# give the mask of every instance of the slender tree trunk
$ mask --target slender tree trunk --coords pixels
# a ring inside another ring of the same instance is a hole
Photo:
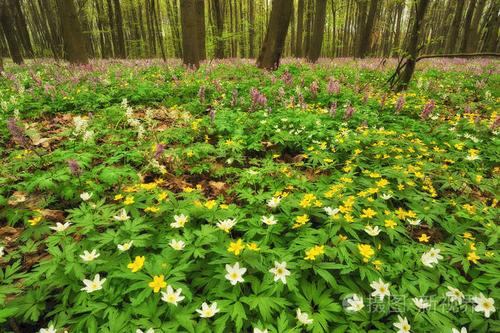
[[[349,49],[349,39],[350,33],[349,35],[348,29],[350,25],[351,12],[352,4],[352,0],[348,0],[343,30],[342,44],[342,56],[346,57],[348,55]]]
[[[222,37],[224,27],[224,23],[223,16],[224,13],[222,5],[222,0],[212,0],[213,15],[215,24],[215,58],[221,59],[224,58],[224,43]]]
[[[196,21],[198,42],[199,60],[205,60],[206,58],[205,32],[205,0],[196,0]]]
[[[465,1],[457,1],[457,3],[454,14],[453,19],[448,35],[448,37],[445,49],[447,53],[453,53],[456,49],[459,32],[460,25],[462,18]]]
[[[306,56],[309,54],[310,43],[311,41],[313,16],[314,12],[314,0],[307,0],[307,1],[306,24],[303,45],[303,55]]]
[[[479,24],[482,16],[483,16],[484,9],[486,4],[486,0],[479,0],[476,7],[469,31],[469,37],[467,38],[468,42],[467,49],[466,51],[469,53],[478,50],[479,31],[478,33],[479,28]]]
[[[180,4],[181,14],[182,34],[183,56],[183,60],[184,64],[191,67],[198,68],[199,66],[199,54],[200,54],[198,49],[199,45],[197,24],[196,13],[196,0],[181,0]]]
[[[57,0],[60,19],[66,59],[72,64],[88,64],[88,59],[84,36],[81,27],[73,0]]]
[[[469,40],[468,39],[470,35],[470,28],[476,3],[476,0],[470,0],[469,6],[466,13],[463,29],[461,45],[459,50],[461,53],[465,53],[468,47]]]
[[[255,15],[254,0],[248,0],[249,21],[249,57],[254,59],[255,55],[255,41],[254,43],[255,37]]]
[[[302,57],[303,34],[303,30],[304,8],[304,0],[298,0],[297,15],[297,27],[296,40],[295,47],[294,56],[298,58]]]
[[[294,55],[295,49],[296,34],[295,25],[295,10],[293,2],[292,3],[292,12],[290,20],[291,33],[290,40],[290,51],[289,55]]]
[[[13,16],[11,12],[11,9],[7,2],[9,0],[0,0],[0,21],[5,38],[10,52],[11,57],[14,63],[20,65],[24,62],[20,47],[20,43],[17,37],[14,27]]]
[[[399,79],[398,84],[396,88],[397,91],[405,90],[410,82],[414,72],[416,63],[416,60],[418,56],[418,51],[421,28],[423,23],[426,10],[428,6],[430,0],[419,0],[415,5],[415,18],[411,30],[411,32],[407,46],[407,52],[409,56],[407,60],[407,63]]]
[[[316,9],[313,30],[309,52],[307,57],[309,62],[313,63],[317,61],[320,55],[321,51],[324,33],[325,26],[326,12],[326,0],[316,0]]]
[[[114,0],[115,23],[116,31],[116,36],[117,40],[116,43],[117,49],[116,56],[119,58],[126,58],[126,53],[125,40],[123,26],[123,20],[121,7],[120,2],[120,0]]]
[[[393,52],[393,56],[397,54],[400,48],[401,32],[401,26],[402,14],[404,7],[402,4],[398,4],[397,12],[396,25],[395,31],[393,48],[394,48]]]
[[[287,33],[293,6],[293,0],[273,0],[272,7],[267,30],[260,54],[257,60],[257,66],[269,70],[278,69]]]
[[[357,55],[360,58],[365,58],[366,54],[370,47],[372,31],[377,10],[378,6],[379,0],[371,0],[368,15],[366,20],[362,26],[361,31],[360,41],[358,50]],[[366,11],[365,4],[362,10]],[[361,14],[363,18],[366,15]]]
[[[10,13],[14,16],[14,20],[17,32],[21,41],[26,54],[30,57],[33,57],[34,55],[33,49],[29,33],[27,28],[27,24],[25,16],[19,0],[7,0],[10,6]]]
[[[500,17],[499,12],[500,6],[500,2],[495,1],[491,4],[490,17],[486,26],[486,30],[484,39],[484,43],[482,48],[482,52],[496,52],[498,45],[498,32],[500,24]]]

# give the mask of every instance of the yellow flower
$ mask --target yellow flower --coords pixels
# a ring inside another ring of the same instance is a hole
[[[161,201],[165,200],[168,196],[168,193],[164,191],[162,192],[161,193],[157,195],[157,200],[161,202]]]
[[[401,220],[405,219],[405,218],[407,214],[405,210],[403,208],[399,207],[398,209],[395,213],[397,217]]]
[[[389,181],[386,179],[382,179],[378,181],[377,180],[376,185],[379,187],[384,187],[389,184]]]
[[[373,210],[370,208],[366,208],[368,209],[363,209],[362,212],[363,214],[360,216],[363,218],[372,218],[378,214]]]
[[[402,189],[403,191],[405,187],[404,184],[398,184],[397,188],[398,186],[398,190],[402,191]]]
[[[42,220],[42,216],[35,216],[37,217],[33,217],[33,218],[28,220],[28,222],[29,222],[31,226],[35,226],[36,225]]]
[[[133,197],[131,196],[127,196],[124,202],[123,201],[124,205],[130,205],[134,203],[135,201]]]
[[[324,254],[324,245],[317,245],[305,251],[306,255],[304,259],[307,260],[315,260],[318,255]]]
[[[193,188],[188,186],[189,187],[184,187],[183,190],[183,192],[190,193],[195,190]]]
[[[236,242],[230,242],[230,244],[227,250],[228,252],[233,253],[236,255],[238,255],[242,252],[245,247],[245,245],[241,238],[240,240],[239,238]]]
[[[473,264],[477,264],[479,259],[481,258],[475,253],[477,252],[472,251],[468,253],[467,260],[470,260],[468,261],[475,263]]]
[[[133,272],[136,272],[140,270],[143,266],[145,261],[145,257],[143,256],[136,256],[134,262],[129,263],[127,267]]]
[[[374,260],[373,263],[375,267],[376,270],[380,270],[383,263],[382,261],[378,260]]]
[[[471,242],[469,245],[469,247],[471,251],[475,251],[476,250],[475,243]]]
[[[161,288],[165,288],[167,285],[167,284],[164,280],[164,275],[155,276],[153,277],[153,281],[148,284],[149,286],[149,287],[153,288],[154,293],[158,293],[159,292]]]
[[[123,197],[123,195],[122,194],[118,194],[114,196],[114,200],[117,201],[122,199]]]
[[[221,204],[220,207],[222,209],[228,209],[229,207],[229,205],[225,204]]]
[[[352,217],[352,215],[348,213],[344,215],[344,220],[345,220],[350,223],[354,222],[354,217]]]
[[[156,213],[160,210],[160,208],[153,206],[148,206],[150,207],[146,207],[144,210],[145,212],[149,212]]]
[[[424,243],[428,243],[430,239],[430,235],[429,237],[428,235],[424,233],[417,239],[421,242]]]
[[[256,243],[254,242],[250,242],[252,243],[248,243],[247,246],[248,249],[254,251],[259,251],[260,249]]]
[[[358,244],[358,246],[357,246],[360,253],[363,257],[363,261],[365,262],[369,262],[368,261],[375,253],[373,249],[370,245],[366,244]]]
[[[347,236],[340,234],[339,235],[339,240],[342,241],[343,241],[347,240]]]
[[[298,228],[302,226],[308,222],[309,222],[309,216],[306,214],[299,216],[296,217],[296,222],[292,227],[293,229]]]
[[[149,190],[155,189],[157,186],[157,184],[155,183],[142,183],[144,184],[140,184],[140,186],[142,189]]]
[[[472,235],[472,233],[468,232],[464,232],[463,237],[465,239],[473,240],[475,239]]]
[[[204,206],[208,209],[210,210],[214,208],[217,204],[218,203],[214,200],[209,200],[205,202]]]
[[[387,219],[383,222],[385,222],[385,227],[392,229],[394,229],[397,225],[397,224],[394,220],[388,219]]]

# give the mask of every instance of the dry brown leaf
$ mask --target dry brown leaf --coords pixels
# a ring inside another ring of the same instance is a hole
[[[44,209],[45,210],[41,210],[41,213],[44,218],[55,222],[62,222],[65,220],[65,216],[63,211],[58,210],[54,210]]]

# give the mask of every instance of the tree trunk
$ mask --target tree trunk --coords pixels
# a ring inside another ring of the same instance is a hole
[[[401,91],[406,89],[413,75],[415,68],[416,62],[418,55],[418,48],[421,30],[423,23],[426,10],[428,6],[430,0],[419,0],[418,3],[415,3],[415,17],[411,31],[411,33],[407,47],[408,59],[405,67],[399,78],[397,88],[396,86],[396,91]]]
[[[215,58],[221,59],[224,58],[224,43],[222,37],[224,26],[223,14],[224,14],[223,8],[221,2],[223,0],[212,0],[213,15],[215,24]],[[254,0],[249,0],[252,1]]]
[[[204,0],[196,0],[196,20],[197,32],[198,42],[199,60],[206,60],[206,55],[205,32],[205,5]]]
[[[88,59],[84,36],[78,18],[76,9],[73,0],[57,0],[60,19],[65,55],[67,60],[72,64],[88,64]]]
[[[117,42],[116,41],[117,49],[116,56],[119,58],[126,58],[126,53],[125,40],[123,28],[123,20],[121,7],[120,2],[120,0],[114,0],[115,24],[116,28],[116,32]]]
[[[183,55],[183,63],[188,66],[196,68],[200,67],[199,66],[199,52],[198,48],[199,44],[196,14],[196,0],[181,0],[180,4],[181,14],[182,35]]]
[[[490,17],[487,23],[486,28],[483,47],[482,48],[482,52],[496,52],[498,45],[498,32],[500,24],[500,16],[499,14],[500,4],[498,1],[494,1],[491,6],[491,10],[489,11]]]
[[[397,11],[396,26],[395,30],[393,48],[393,53],[392,51],[393,56],[397,54],[399,50],[400,46],[401,34],[401,26],[402,14],[404,6],[402,4],[398,4]]]
[[[273,0],[272,7],[265,39],[264,40],[260,54],[257,61],[257,66],[269,70],[278,69],[287,33],[293,6],[293,0]]]
[[[457,43],[459,32],[460,25],[462,18],[465,1],[457,1],[457,3],[454,14],[453,19],[448,35],[448,37],[445,49],[447,53],[451,53],[455,51],[457,47]]]
[[[326,13],[326,0],[316,0],[316,9],[313,30],[309,52],[307,57],[309,62],[315,63],[318,59],[320,55],[322,46],[324,31],[325,27]]]
[[[365,58],[366,54],[370,47],[372,31],[379,1],[380,0],[371,0],[369,9],[368,16],[362,27],[358,52],[357,53],[358,58]]]
[[[9,0],[0,0],[0,21],[4,34],[13,62],[20,65],[24,62],[20,48],[20,43],[17,37],[14,27],[13,16],[7,2]]]
[[[255,37],[255,27],[254,29],[255,21],[255,15],[254,0],[248,0],[249,22],[249,57],[254,59],[255,55],[255,41],[254,43]]]
[[[10,10],[11,15],[13,15],[16,28],[19,37],[18,39],[22,42],[25,53],[28,57],[33,57],[34,55],[33,49],[29,33],[27,28],[27,24],[26,19],[19,0],[6,0],[9,2]]]
[[[294,56],[298,58],[302,57],[302,46],[303,40],[302,42],[303,36],[302,38],[303,32],[303,28],[304,6],[304,0],[298,0],[297,15],[297,27],[296,40],[295,47]]]
[[[357,10],[358,10],[356,23],[354,53],[355,58],[359,57],[359,52],[362,47],[362,38],[365,31],[366,20],[368,7],[368,0],[357,0],[357,5],[358,3]]]
[[[309,54],[310,43],[311,39],[312,26],[314,10],[314,0],[307,0],[306,22],[304,39],[303,44],[303,55],[306,56]]]
[[[484,9],[486,4],[486,0],[479,0],[476,7],[469,31],[469,37],[467,38],[468,42],[466,51],[469,53],[478,50],[479,31],[479,26],[480,20],[483,15]]]

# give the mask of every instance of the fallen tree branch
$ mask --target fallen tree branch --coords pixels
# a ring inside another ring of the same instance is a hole
[[[454,54],[437,54],[423,55],[419,56],[416,60],[417,62],[423,59],[434,58],[461,58],[482,57],[500,57],[500,53],[458,53]]]

